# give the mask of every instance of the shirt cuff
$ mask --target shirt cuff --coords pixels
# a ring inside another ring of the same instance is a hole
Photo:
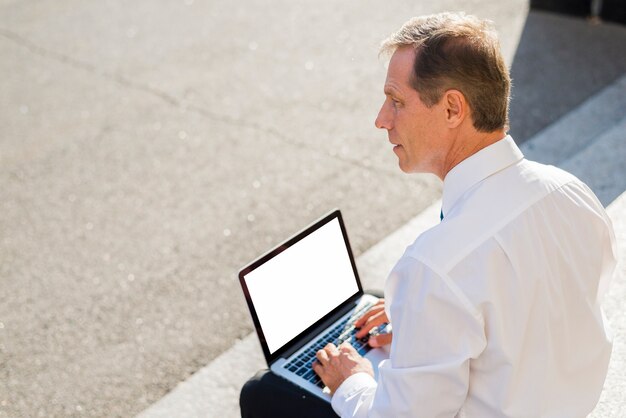
[[[362,407],[365,402],[370,403],[373,395],[377,386],[376,380],[370,375],[364,372],[360,372],[352,375],[342,382],[333,395],[331,403],[333,410],[340,416],[355,416],[354,412]]]

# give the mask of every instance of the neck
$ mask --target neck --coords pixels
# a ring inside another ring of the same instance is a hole
[[[482,132],[474,131],[467,135],[456,135],[451,141],[451,145],[444,161],[439,177],[443,180],[449,171],[464,160],[485,148],[504,138],[507,133],[503,130],[489,132]]]

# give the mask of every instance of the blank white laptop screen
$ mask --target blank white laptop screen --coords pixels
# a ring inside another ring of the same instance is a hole
[[[273,353],[347,299],[358,292],[358,287],[338,219],[336,218],[246,275],[245,280],[270,352]]]

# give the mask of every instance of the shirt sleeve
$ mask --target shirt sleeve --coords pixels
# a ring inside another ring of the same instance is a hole
[[[333,395],[332,408],[342,417],[454,417],[461,409],[468,393],[470,360],[479,356],[486,346],[483,319],[463,293],[447,276],[437,273],[424,263],[405,254],[392,271],[387,281],[385,292],[388,313],[393,327],[393,340],[389,359],[379,364],[379,374],[377,383],[371,377],[358,374],[346,379]]]

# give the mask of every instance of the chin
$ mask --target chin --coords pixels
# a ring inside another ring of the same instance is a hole
[[[399,160],[398,165],[401,171],[407,174],[409,174],[413,172],[410,168],[406,166],[407,165],[402,163],[404,162],[400,161]]]

